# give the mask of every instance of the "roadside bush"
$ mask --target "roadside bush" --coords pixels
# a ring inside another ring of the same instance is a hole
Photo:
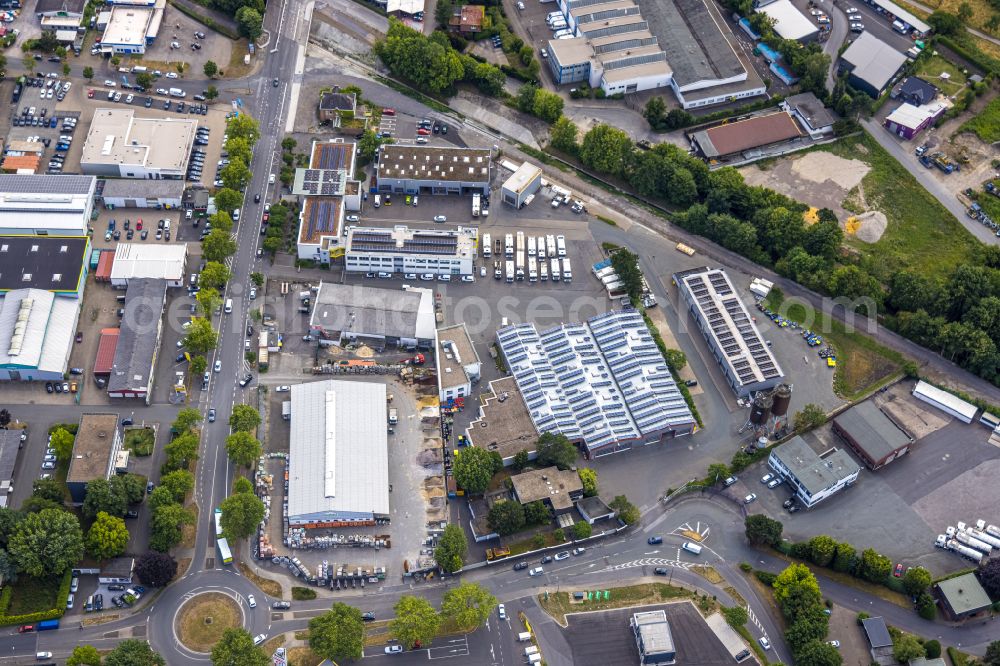
[[[758,580],[769,587],[772,586],[776,578],[776,575],[770,572],[759,570],[755,570],[754,573]]]
[[[936,640],[932,639],[924,642],[923,647],[924,647],[927,659],[935,659],[941,657],[941,644]]]
[[[317,595],[315,590],[308,588],[295,586],[297,587],[292,587],[292,599],[298,601],[304,601],[316,599]]]

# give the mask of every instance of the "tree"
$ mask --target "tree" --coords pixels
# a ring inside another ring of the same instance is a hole
[[[482,93],[489,96],[497,96],[503,91],[506,78],[503,72],[496,66],[489,63],[477,63],[474,72],[474,76],[477,86]]]
[[[617,495],[608,506],[616,511],[619,518],[628,525],[638,522],[641,516],[637,507],[629,501],[625,495]]]
[[[528,449],[522,449],[516,453],[513,459],[512,465],[515,471],[521,471],[530,463]]]
[[[666,124],[667,112],[666,103],[662,97],[651,97],[643,109],[642,114],[649,124],[651,129],[656,130],[664,129]]]
[[[907,594],[911,596],[916,596],[920,593],[925,591],[930,587],[932,580],[930,572],[922,567],[918,566],[909,568],[904,575],[902,580],[903,586]]]
[[[486,490],[494,474],[498,471],[495,460],[490,451],[480,447],[466,447],[456,454],[453,465],[454,477],[457,484],[467,492],[471,494],[481,494]]]
[[[983,666],[1000,666],[1000,641],[992,641],[987,647],[983,659]]]
[[[244,476],[239,476],[233,481],[232,492],[233,494],[246,493],[254,493],[254,487],[251,481]]]
[[[568,439],[565,435],[546,432],[541,435],[536,443],[537,461],[541,467],[555,465],[561,469],[567,469],[574,465],[577,455],[577,449]]]
[[[440,618],[438,614],[428,601],[419,597],[404,595],[397,602],[394,607],[395,617],[390,622],[390,630],[406,648],[412,648],[416,643],[425,644],[429,643],[434,637],[440,624]]]
[[[509,500],[501,500],[494,503],[490,509],[487,516],[487,521],[490,528],[494,530],[502,536],[513,533],[522,528],[525,524],[525,515],[524,510],[521,504],[515,501]]]
[[[598,171],[614,176],[624,175],[625,165],[633,150],[633,144],[628,134],[622,130],[602,123],[593,128],[584,135],[580,151],[580,157],[584,164]]]
[[[804,564],[798,563],[789,566],[777,575],[773,584],[775,598],[778,604],[787,620],[792,621],[799,619],[808,609],[820,607],[822,603],[822,598],[816,578]]]
[[[167,487],[159,486],[153,490],[147,503],[151,512],[153,512],[162,507],[178,503],[174,498],[173,494]]]
[[[196,408],[187,407],[179,410],[171,426],[171,430],[179,434],[189,432],[202,422],[202,415]]]
[[[826,421],[826,415],[821,406],[812,403],[808,403],[799,411],[794,415],[794,427],[797,432],[804,432],[820,426]]]
[[[856,555],[856,550],[850,543],[845,542],[838,544],[836,554],[832,566],[835,571],[842,572],[850,572],[853,568]]]
[[[197,302],[199,311],[202,317],[209,320],[213,312],[222,304],[222,298],[217,289],[210,287],[203,287],[197,293],[195,297]]]
[[[713,463],[708,466],[707,473],[707,478],[711,484],[714,484],[723,481],[729,477],[731,473],[729,466],[723,463]]]
[[[85,66],[82,71],[83,77],[89,80],[93,78],[94,74],[93,68],[89,66]],[[139,79],[137,75],[136,79],[138,84]]]
[[[212,229],[202,242],[203,257],[209,261],[222,262],[227,258],[235,253],[237,248],[235,239],[227,232],[220,229]]]
[[[1000,560],[994,559],[989,559],[976,570],[976,575],[980,583],[991,598],[995,598],[1000,597]]]
[[[142,501],[145,496],[145,479],[135,474],[127,474],[123,475],[115,475],[110,481],[113,491],[122,494],[126,499],[126,504],[136,504]]]
[[[424,89],[433,93],[440,93],[452,87],[454,83],[465,75],[465,68],[461,56],[449,44],[446,36],[440,32],[428,37],[394,19],[390,19],[389,26],[386,37],[375,44],[373,51],[395,75],[408,79],[419,89]]]
[[[746,517],[745,522],[745,534],[749,543],[753,545],[759,545],[763,544],[773,546],[780,542],[783,528],[782,523],[767,516],[762,514],[753,514]]]
[[[788,627],[784,637],[795,655],[810,642],[823,640],[828,631],[828,618],[822,612],[822,606],[805,607],[795,618]]]
[[[21,503],[20,509],[24,514],[33,513],[37,513],[47,509],[64,510],[65,508],[61,502],[57,503],[49,499],[35,496],[31,496]]]
[[[892,568],[892,560],[870,548],[862,552],[861,559],[857,566],[857,576],[873,583],[881,583],[890,575]]]
[[[364,162],[371,162],[374,158],[378,148],[381,142],[374,131],[370,129],[366,129],[358,143],[358,147],[361,156]]]
[[[248,37],[251,40],[257,40],[261,35],[263,30],[262,26],[263,20],[261,14],[256,9],[246,6],[237,10],[235,17],[241,33]]]
[[[835,556],[838,543],[832,538],[827,535],[818,535],[809,540],[810,558],[817,566],[828,567],[831,563]]]
[[[184,339],[184,346],[191,352],[204,354],[216,347],[218,342],[218,334],[212,327],[210,320],[200,317],[196,317],[191,320],[191,325],[188,329]]]
[[[564,116],[556,120],[550,129],[550,144],[554,148],[570,155],[575,155],[579,148],[577,141],[579,131],[576,125],[568,118]]]
[[[94,519],[101,512],[120,517],[124,515],[127,507],[127,498],[121,488],[113,488],[109,481],[102,478],[98,478],[87,483],[85,497],[81,510],[84,517],[88,519]]]
[[[564,101],[562,97],[555,93],[543,89],[539,89],[534,96],[532,110],[533,115],[549,123],[555,123],[562,115]]]
[[[263,286],[265,279],[263,274],[255,271],[250,274],[250,278],[252,283],[259,288]]]
[[[147,90],[153,86],[154,80],[153,75],[148,72],[142,72],[135,75],[136,83],[139,86]]]
[[[219,504],[222,512],[221,521],[224,532],[230,538],[239,539],[248,537],[255,532],[264,517],[265,509],[263,502],[253,493],[239,493],[228,497]]]
[[[732,607],[726,607],[722,609],[722,612],[727,621],[730,626],[737,628],[746,624],[749,619],[749,617],[747,609],[741,606],[736,606]]]
[[[193,432],[186,432],[170,442],[163,448],[166,455],[166,461],[163,468],[168,472],[176,469],[187,468],[189,464],[198,458],[199,440],[198,435]]]
[[[153,511],[151,525],[150,548],[164,553],[181,541],[182,535],[181,529],[185,525],[193,523],[193,515],[179,504],[174,503],[160,507]]]
[[[205,96],[208,101],[211,101],[217,98],[219,94],[217,87],[213,85],[209,85],[205,92]]]
[[[32,496],[46,499],[61,504],[65,498],[63,485],[59,481],[54,478],[38,479],[33,481],[32,490]]]
[[[925,651],[923,646],[918,638],[911,634],[903,634],[893,642],[893,657],[899,662],[906,663],[912,660],[925,656]]]
[[[72,455],[72,451],[75,439],[74,435],[63,428],[59,428],[52,432],[50,447],[54,449],[57,459],[64,461],[69,460]]]
[[[174,501],[182,503],[187,494],[194,488],[194,476],[186,469],[179,469],[162,476],[160,480],[160,487],[168,490],[171,494]]]
[[[840,666],[842,663],[842,659],[837,649],[821,640],[812,640],[801,647],[795,654],[795,664],[802,666]]]
[[[78,645],[73,650],[66,662],[67,666],[101,666],[101,656],[99,652],[95,647],[88,645]]]
[[[195,354],[190,356],[189,370],[192,377],[201,377],[207,368],[207,358],[203,355]]]
[[[297,141],[291,136],[287,136],[282,139],[281,146],[283,151],[292,152],[297,145]]]
[[[215,201],[218,211],[225,212],[228,216],[232,211],[241,206],[244,198],[240,192],[227,188],[220,188],[215,194]],[[218,228],[218,223],[213,218],[213,228]],[[237,139],[235,138],[226,143],[231,143]],[[245,141],[245,139],[238,139],[240,140]],[[231,147],[227,145],[227,149]]]
[[[261,649],[254,645],[254,640],[249,632],[241,628],[232,628],[225,630],[220,640],[216,643],[211,652],[211,659],[213,666],[267,666],[271,665],[271,660]]]
[[[679,372],[687,365],[687,358],[683,351],[675,349],[667,349],[665,356],[665,359],[669,368],[675,372]]]
[[[150,551],[140,556],[136,563],[136,572],[139,579],[143,584],[154,587],[164,587],[172,581],[177,572],[178,564],[169,554]]]
[[[9,539],[8,550],[20,572],[36,577],[57,576],[62,574],[82,557],[84,549],[83,536],[79,521],[75,515],[58,509],[45,509],[39,512],[27,515],[18,523]]]
[[[361,611],[344,603],[336,602],[328,612],[309,620],[309,646],[319,657],[337,663],[347,660],[353,660],[362,658],[364,642],[364,624]]]
[[[598,491],[598,473],[592,468],[579,468],[578,472],[583,488],[584,496],[589,497],[596,496]]]
[[[449,590],[444,595],[441,607],[441,616],[452,621],[461,630],[470,632],[485,624],[498,600],[487,589],[476,583],[467,582]]]
[[[448,573],[453,573],[462,568],[468,549],[467,539],[463,529],[457,524],[449,523],[445,528],[434,554],[435,560],[442,569]]]
[[[225,187],[236,190],[242,190],[250,180],[252,174],[243,159],[237,156],[232,156],[228,164],[223,167],[220,172],[220,177]]]
[[[959,20],[966,24],[968,24],[973,15],[973,10],[971,5],[967,2],[963,1],[959,5],[957,13]]]
[[[922,643],[926,654],[925,655],[927,659],[936,659],[940,657],[941,653],[941,646],[939,641],[933,639]]]
[[[239,404],[234,407],[229,420],[229,425],[234,432],[250,432],[255,430],[261,423],[261,418],[259,412],[254,408],[248,405]]]
[[[614,252],[611,257],[612,266],[622,282],[629,297],[635,304],[642,297],[643,286],[642,274],[638,264],[638,256],[626,249],[622,248]]]
[[[573,526],[573,534],[575,539],[584,539],[590,537],[592,534],[592,527],[587,521],[578,521]]]
[[[23,516],[20,512],[14,510],[8,507],[0,507],[0,547],[7,548],[10,537]]]
[[[227,127],[227,132],[231,139],[235,137],[241,137],[245,139],[252,145],[256,144],[260,137],[260,129],[259,122],[251,116],[245,113],[241,114],[229,120]]]
[[[548,522],[551,518],[549,510],[542,501],[538,500],[533,502],[523,505],[525,520],[525,524],[542,524]]]
[[[218,66],[213,60],[209,60],[205,62],[203,67],[203,71],[206,77],[210,78],[214,78],[218,73]]]
[[[102,561],[115,557],[125,552],[129,537],[129,533],[122,518],[109,515],[104,512],[100,512],[87,533],[86,546],[88,553],[96,559]]]
[[[152,650],[148,642],[137,639],[126,639],[121,642],[109,653],[104,657],[104,666],[166,666],[166,661],[157,653]]]

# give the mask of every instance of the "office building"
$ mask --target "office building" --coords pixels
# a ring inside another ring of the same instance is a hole
[[[477,232],[476,228],[436,229],[411,229],[405,226],[397,226],[391,229],[362,227],[349,229],[346,244],[345,268],[349,272],[403,274],[408,273],[455,276],[472,275],[476,256]]]
[[[529,460],[537,458],[536,447],[539,434],[534,425],[533,419],[514,377],[506,377],[489,382],[488,386],[489,391],[478,401],[478,416],[468,427],[466,434],[473,446],[496,452],[501,456],[505,466],[513,465],[514,457],[522,450],[528,452]]]
[[[97,108],[86,137],[80,160],[80,168],[83,173],[90,175],[143,179],[184,179],[198,124],[196,120],[185,117],[170,118],[138,117],[133,109],[120,108],[116,109]]]
[[[576,470],[561,470],[556,466],[524,472],[511,476],[512,490],[515,499],[522,505],[540,501],[557,516],[571,511],[576,501],[582,499],[584,494],[582,482]]]
[[[104,12],[96,26],[104,31],[99,45],[103,54],[125,55],[144,54],[148,46],[152,45],[156,38],[161,25],[165,6],[165,0],[157,0],[153,6],[141,6],[137,4],[125,4],[114,2],[109,12]]]
[[[74,505],[81,506],[85,498],[87,483],[99,479],[109,480],[114,472],[117,457],[122,448],[122,432],[119,426],[119,417],[117,413],[86,413],[81,416],[76,435],[66,481]]]
[[[297,244],[298,259],[315,261],[326,265],[344,254],[343,234],[345,211],[361,209],[361,183],[354,179],[356,144],[339,140],[326,141],[314,141],[311,148],[309,167],[297,169],[291,191],[302,197]]]
[[[820,456],[798,435],[790,440],[772,449],[768,459],[768,466],[792,487],[798,500],[807,508],[811,508],[823,500],[856,483],[861,469],[846,452],[835,448],[830,449]]]
[[[472,396],[472,385],[478,383],[481,375],[480,360],[464,323],[438,329],[435,333],[437,342],[435,355],[439,390],[439,398],[443,403],[455,398]]]

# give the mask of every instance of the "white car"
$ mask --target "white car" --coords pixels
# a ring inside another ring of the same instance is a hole
[[[160,95],[168,95],[168,91],[166,89],[160,88],[156,88],[156,93]]]
[[[850,23],[850,31],[859,33],[864,31],[865,27],[863,23]]]
[[[104,86],[107,87],[111,88],[115,88],[117,87],[117,83],[113,80],[105,80],[104,82]]]
[[[401,645],[393,645],[384,647],[384,654],[393,654],[400,653],[404,650]]]
[[[170,79],[175,79],[179,78],[177,73],[175,72],[168,72],[165,76]]]
[[[424,273],[426,274],[421,274],[419,279],[422,281],[432,281],[435,279],[435,275],[431,273]]]
[[[766,473],[761,479],[761,483],[767,484],[769,482],[774,478],[774,474],[772,473]]]
[[[750,493],[744,498],[744,502],[745,504],[749,504],[753,502],[757,499],[757,497],[755,493]]]
[[[216,360],[214,367],[214,372],[218,373],[219,372],[221,371],[222,364],[222,360]]]
[[[854,22],[859,22],[863,20],[863,16],[855,14],[850,14],[852,15],[848,15],[848,20]]]
[[[257,603],[253,594],[249,594],[247,598],[249,608],[256,608],[257,604]]]
[[[759,638],[759,642],[761,646],[764,650],[769,650],[771,647],[770,643],[767,637],[763,636]]]
[[[255,300],[256,298],[256,288],[252,287],[249,291],[249,300]]]
[[[70,593],[67,598],[66,605],[66,609],[72,609],[74,605],[75,601],[75,595],[74,593]]]
[[[79,583],[79,578],[75,576],[71,578],[71,587],[70,591],[74,593],[78,591]]]
[[[485,266],[481,266],[483,267],[480,267],[480,277],[486,277],[487,273],[487,270]]]
[[[437,223],[443,223],[447,221],[447,217],[444,215],[437,215],[433,217],[433,221]]]
[[[474,282],[474,277],[471,275],[465,275],[461,276],[461,281],[464,282],[469,283]]]
[[[516,6],[519,11],[523,11],[525,10],[525,6],[523,2],[519,1],[516,4]]]
[[[498,613],[499,619],[504,620],[508,619],[507,618],[507,617],[504,604],[502,604],[502,603],[498,605]]]
[[[832,640],[827,642],[829,645],[837,649],[839,649],[841,645],[839,640]]]
[[[254,637],[254,645],[257,646],[263,643],[266,639],[266,634],[262,633]]]
[[[277,392],[286,392],[290,391],[290,386],[288,385],[282,385],[275,388],[276,393]]]
[[[768,482],[766,486],[770,489],[774,489],[782,483],[782,480],[779,478],[775,478]]]
[[[847,9],[846,10],[847,13],[852,14],[857,13],[859,10],[855,7],[851,7]]]
[[[128,94],[125,100],[127,104],[132,104],[134,98],[133,94]]]
[[[43,460],[46,462],[55,462],[56,460],[56,456],[51,454],[48,454],[44,456]]]

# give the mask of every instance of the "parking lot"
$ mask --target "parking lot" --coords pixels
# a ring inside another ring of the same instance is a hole
[[[124,59],[124,63],[154,62],[172,67],[177,62],[186,63],[185,76],[202,79],[204,63],[210,60],[214,61],[220,69],[225,70],[230,61],[233,48],[238,47],[237,43],[207,28],[168,4],[165,8],[159,35],[142,58]],[[195,36],[196,31],[206,36],[200,38]],[[191,44],[198,44],[201,48],[192,48]],[[171,47],[175,42],[178,48]]]
[[[913,40],[910,36],[901,34],[892,29],[893,19],[888,18],[885,14],[877,12],[874,7],[863,0],[841,0],[836,6],[846,14],[848,10],[853,9],[861,16],[864,30],[903,53],[913,47]],[[794,4],[809,17],[813,18],[810,14],[810,9],[817,6],[821,9],[825,9],[824,2],[811,6],[809,0],[793,0]],[[858,33],[848,32],[847,40],[852,41],[857,38]]]
[[[38,166],[38,172],[58,173],[78,171],[78,160],[74,163],[67,155],[75,140],[82,141],[85,131],[77,131],[79,113],[56,108],[65,95],[64,87],[71,84],[59,78],[30,78],[22,93],[19,103],[14,106],[7,141],[31,141],[43,144],[42,158]]]

